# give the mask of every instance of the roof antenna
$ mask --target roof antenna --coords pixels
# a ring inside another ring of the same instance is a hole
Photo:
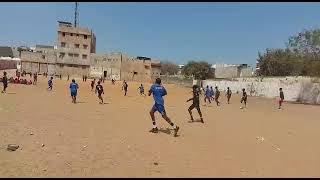
[[[74,27],[77,27],[78,25],[78,15],[79,17],[78,10],[78,2],[75,2],[75,14],[74,23]]]

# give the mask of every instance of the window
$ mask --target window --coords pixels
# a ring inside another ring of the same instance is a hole
[[[83,54],[82,57],[82,59],[87,59],[87,55]]]
[[[45,59],[45,55],[42,55],[42,59]]]
[[[112,61],[110,60],[112,59],[108,59],[108,62]]]
[[[79,34],[76,34],[77,37],[79,37]]]
[[[73,33],[71,33],[70,36],[73,36]]]
[[[106,58],[103,58],[103,62],[106,62]]]
[[[79,54],[73,54],[74,57],[79,57]]]
[[[75,48],[79,48],[80,46],[80,44],[75,44]]]
[[[84,43],[83,48],[86,49],[87,49],[88,45],[85,45]]]
[[[59,56],[59,57],[63,59],[63,58],[65,55],[66,54],[61,52]]]
[[[72,53],[68,53],[68,55],[69,57],[73,57],[73,54]]]
[[[87,39],[87,35],[84,35],[84,39]]]
[[[66,43],[65,42],[61,42],[61,47],[66,47]]]
[[[62,36],[65,37],[65,33],[63,31]]]

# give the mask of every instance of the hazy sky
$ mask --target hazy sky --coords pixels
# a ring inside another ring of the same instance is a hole
[[[108,53],[112,51],[121,51],[136,56],[146,56],[162,60],[169,60],[179,63],[184,63],[190,60],[205,60],[211,63],[243,63],[254,64],[259,50],[263,51],[267,48],[282,48],[290,36],[295,34],[305,29],[320,28],[320,3],[237,3],[233,2],[227,3],[122,3],[88,3],[80,2],[79,7],[80,26],[91,28],[97,37],[97,53]],[[52,3],[0,3],[0,45],[17,45],[54,44],[57,36],[57,20],[74,22],[74,2]]]

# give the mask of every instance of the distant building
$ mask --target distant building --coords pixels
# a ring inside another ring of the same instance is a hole
[[[247,77],[251,77],[253,72],[253,69],[247,64],[217,64],[213,65],[215,72],[215,78],[230,78]]]
[[[98,78],[103,77],[107,79],[126,80],[140,81],[144,82],[145,81],[150,82],[153,75],[160,75],[161,67],[160,63],[152,60],[151,58],[142,56],[133,57],[120,53],[100,54],[96,54],[96,38],[93,32],[86,28],[73,27],[71,23],[58,21],[59,22],[58,31],[57,45],[53,46],[43,45],[37,45],[31,48],[25,47],[24,48],[20,47],[20,54],[22,61],[22,69],[28,73],[30,72],[35,73],[48,73],[48,75],[60,75],[65,76],[69,75],[72,77],[81,77],[86,74],[89,77]]]
[[[182,70],[185,65],[178,65],[179,67],[178,75],[181,75]]]
[[[19,54],[17,50],[15,48],[4,46],[0,46],[0,70],[7,70],[11,69],[20,70],[21,66],[21,59],[19,58]]]

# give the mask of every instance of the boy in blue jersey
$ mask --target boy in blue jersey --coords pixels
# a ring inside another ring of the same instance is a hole
[[[141,83],[141,86],[137,89],[139,89],[140,95],[144,95],[145,97],[144,91],[144,87]]]
[[[210,94],[211,92],[210,96],[210,100],[212,100],[213,102],[214,98],[214,94],[215,94],[213,89],[211,85],[210,87]]]
[[[161,79],[159,78],[157,78],[155,84],[152,85],[149,91],[149,97],[152,93],[155,103],[151,110],[150,111],[150,115],[153,123],[153,127],[151,131],[150,129],[150,132],[157,133],[158,131],[158,129],[156,125],[154,113],[157,111],[161,114],[164,119],[174,128],[174,135],[176,138],[179,127],[174,124],[167,115],[165,111],[164,105],[164,101],[163,96],[167,95],[167,91],[166,90],[161,84]]]
[[[77,83],[76,83],[74,79],[72,79],[72,83],[70,83],[70,86],[69,86],[71,94],[72,99],[72,103],[76,103],[76,101],[77,91],[79,87]]]
[[[208,102],[211,103],[210,96],[211,96],[211,92],[208,85],[207,84],[205,92],[205,96],[204,100],[206,104],[206,100],[210,101]]]
[[[53,82],[53,77],[50,77],[49,81],[48,82],[48,87],[49,85],[48,90],[52,90]]]

